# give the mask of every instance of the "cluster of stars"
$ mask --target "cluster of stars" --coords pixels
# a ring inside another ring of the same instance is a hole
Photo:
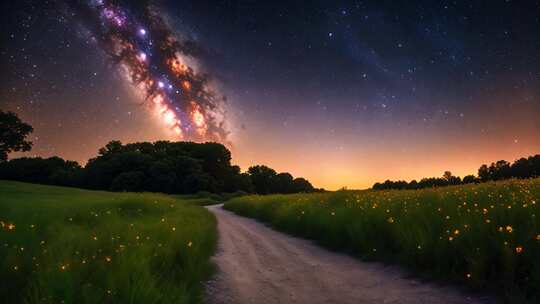
[[[120,69],[123,74],[144,97],[150,107],[167,127],[181,138],[222,141],[226,139],[227,132],[219,121],[220,102],[211,89],[207,76],[199,73],[189,66],[188,62],[196,57],[196,51],[191,42],[178,40],[167,25],[152,8],[148,7],[143,14],[137,17],[110,1],[93,1],[88,7],[76,7],[75,12],[89,12],[92,16],[88,26],[96,29],[92,34],[107,54],[120,64]],[[137,21],[142,18],[143,22]]]

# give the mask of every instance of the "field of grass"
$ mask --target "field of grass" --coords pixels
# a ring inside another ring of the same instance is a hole
[[[195,203],[190,200],[157,194],[115,193],[0,181],[0,303],[199,303],[202,299],[202,282],[214,271],[209,258],[214,252],[217,235],[215,217],[205,209],[195,205],[203,202],[199,197]]]
[[[224,203],[224,202],[236,197],[239,197],[247,194],[241,191],[232,193],[223,193],[219,194],[202,191],[198,193],[194,194],[170,195],[176,198],[180,199],[188,203],[201,206],[206,206]]]
[[[421,190],[363,191],[341,191],[329,193],[259,196],[246,196],[233,199],[225,204],[225,208],[238,214],[259,219],[269,223],[277,229],[314,240],[327,247],[348,252],[363,258],[401,264],[423,277],[462,283],[477,290],[498,293],[505,302],[520,303],[539,303],[540,296],[540,179],[519,180]]]

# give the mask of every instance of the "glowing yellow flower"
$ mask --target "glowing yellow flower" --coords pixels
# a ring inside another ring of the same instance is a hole
[[[513,231],[513,230],[512,226],[508,225],[507,227],[506,225],[506,230],[508,233],[512,233]]]

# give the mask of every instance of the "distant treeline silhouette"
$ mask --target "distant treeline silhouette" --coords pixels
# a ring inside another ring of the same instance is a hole
[[[112,141],[100,149],[97,157],[90,159],[85,167],[81,167],[77,162],[64,160],[58,157],[45,158],[18,158],[7,161],[0,161],[0,179],[14,180],[33,183],[78,187],[92,189],[119,191],[144,191],[185,194],[205,191],[214,193],[233,192],[258,193],[258,194],[312,192],[316,190],[305,178],[294,178],[290,173],[279,173],[265,166],[253,166],[245,173],[240,172],[240,167],[231,165],[231,152],[220,143],[203,143],[158,141],[154,143],[146,142],[123,144],[119,141]]]
[[[430,178],[424,178],[419,181],[413,180],[411,182],[401,181],[392,181],[388,180],[382,183],[375,183],[372,188],[376,190],[395,189],[416,189],[475,183],[508,179],[513,178],[521,178],[519,179],[540,177],[540,153],[539,155],[531,156],[527,158],[520,158],[513,163],[503,160],[495,162],[488,166],[484,164],[478,170],[478,176],[468,175],[462,178],[452,175],[451,171],[446,171],[441,178],[432,177]]]
[[[59,157],[43,158],[38,157],[32,158],[23,157],[7,161],[9,153],[19,151],[25,152],[31,150],[32,144],[27,138],[34,128],[24,122],[14,113],[0,110],[0,179],[5,179],[36,183],[116,191],[146,191],[170,193],[192,193],[201,192],[224,193],[241,192],[262,194],[312,192],[317,190],[304,178],[294,178],[290,173],[278,173],[267,166],[253,166],[245,173],[241,173],[240,167],[231,164],[231,153],[223,144],[209,142],[203,143],[158,141],[153,143],[142,142],[123,145],[120,141],[112,141],[98,151],[98,156],[89,160],[85,167],[81,167],[77,162],[65,160]]]

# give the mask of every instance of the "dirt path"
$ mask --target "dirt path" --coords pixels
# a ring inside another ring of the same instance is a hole
[[[392,266],[384,266],[378,263],[366,263],[345,255],[331,252],[315,245],[308,241],[292,237],[273,230],[251,219],[241,217],[224,210],[219,206],[212,206],[207,208],[217,216],[220,238],[218,252],[214,259],[220,269],[214,280],[207,284],[207,303],[263,304],[276,303],[307,303],[311,304],[324,303],[354,304],[369,303],[424,303],[428,304],[447,303],[493,303],[486,299],[475,299],[465,296],[454,290],[420,282],[405,277],[402,271]]]

